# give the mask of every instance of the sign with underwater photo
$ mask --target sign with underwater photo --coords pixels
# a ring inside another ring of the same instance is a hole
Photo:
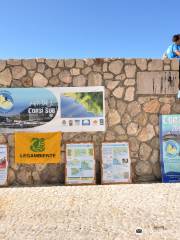
[[[123,183],[130,182],[131,180],[131,173],[130,168],[131,170],[131,165],[129,153],[129,146],[127,142],[106,142],[102,143],[102,167],[101,165],[102,173],[102,183]]]
[[[15,162],[18,164],[34,164],[55,163],[60,163],[61,159],[61,153],[60,155],[61,149],[60,150],[61,140],[61,133],[59,132],[46,133],[22,132],[18,132],[16,133],[15,134]]]
[[[6,185],[7,183],[7,177],[8,161],[8,149],[6,144],[0,144],[0,185],[3,186],[1,185]]]
[[[57,121],[58,115],[58,100],[59,96],[57,88],[0,88],[0,124],[1,132],[7,133],[17,131],[24,131],[28,130],[33,131],[54,131],[59,130],[58,119]]]
[[[60,106],[61,130],[64,132],[69,131],[73,132],[84,131],[105,131],[105,112],[104,91],[104,87],[100,86],[95,87],[70,87],[60,88]]]
[[[95,166],[94,151],[94,147],[93,143],[69,143],[67,144],[66,145],[66,184],[94,184],[95,182]]]
[[[160,141],[161,159],[162,182],[180,182],[180,114],[175,114],[177,115],[161,115],[160,118]]]

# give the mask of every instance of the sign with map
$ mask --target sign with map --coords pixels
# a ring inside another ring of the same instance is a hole
[[[6,185],[7,183],[7,177],[8,161],[8,148],[6,144],[0,144],[0,186]]]
[[[29,133],[19,132],[15,133],[15,162],[18,164],[35,164],[56,163],[60,163],[61,159],[60,149],[61,141],[61,133],[59,132],[47,133]]]
[[[66,146],[66,184],[95,184],[95,166],[94,151],[94,147],[93,143],[67,143]]]
[[[160,141],[161,159],[162,182],[180,182],[180,114],[175,114],[177,115],[161,115],[160,118]]]
[[[129,153],[129,146],[127,142],[105,142],[103,143],[102,144],[102,163],[101,167],[102,171],[101,177],[102,175],[102,183],[126,183],[131,181],[131,170],[130,172],[131,167],[131,163]]]
[[[62,88],[55,87],[53,88],[0,88],[0,127],[2,133],[11,133],[19,131],[42,132],[63,131],[67,132],[90,131],[105,131],[104,91],[104,87],[86,87],[76,88],[78,87]]]
[[[60,89],[60,107],[61,123],[61,127],[60,127],[63,132],[69,131],[73,132],[86,131],[105,131],[105,112],[104,91],[104,87],[98,86],[96,87],[68,87]]]

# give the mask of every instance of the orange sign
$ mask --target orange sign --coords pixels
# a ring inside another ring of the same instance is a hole
[[[33,164],[54,163],[59,163],[61,160],[61,156],[60,152],[61,150],[60,145],[62,137],[60,132],[46,133],[32,133],[19,132],[15,133],[15,162],[19,164],[21,163],[26,164]]]

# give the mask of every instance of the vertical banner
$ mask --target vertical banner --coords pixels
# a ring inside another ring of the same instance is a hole
[[[161,159],[162,182],[180,182],[180,114],[175,114],[177,115],[161,115],[160,118],[160,141]]]
[[[102,143],[102,156],[101,171],[102,169],[101,179],[102,183],[126,183],[131,182],[131,173],[130,168],[131,170],[131,165],[129,153],[129,146],[127,142],[106,142]]]
[[[61,133],[59,132],[47,133],[25,133],[17,132],[19,133],[15,133],[15,162],[19,164],[23,163],[24,164],[34,164],[53,163],[60,163],[61,159],[60,149],[61,141]]]
[[[100,86],[94,87],[68,87],[60,88],[60,125],[60,129],[65,132],[100,131],[105,131],[105,108],[104,91],[104,87]]]
[[[7,183],[7,177],[8,161],[8,148],[6,144],[0,144],[0,186],[6,185]]]
[[[94,151],[94,147],[93,143],[70,143],[66,144],[66,181],[65,179],[66,184],[95,184],[95,166]]]

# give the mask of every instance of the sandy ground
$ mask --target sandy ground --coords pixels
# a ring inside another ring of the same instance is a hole
[[[4,188],[0,188],[0,240],[10,239],[11,240],[28,240],[32,239],[45,240],[52,240],[56,239],[61,240],[94,240],[99,239],[106,240],[132,240],[136,239],[153,240],[160,240],[164,239],[171,240],[180,240],[180,184],[138,184],[136,185],[119,185],[97,186],[80,186],[68,187],[62,186],[40,187]],[[142,234],[136,235],[136,228],[142,228]]]

